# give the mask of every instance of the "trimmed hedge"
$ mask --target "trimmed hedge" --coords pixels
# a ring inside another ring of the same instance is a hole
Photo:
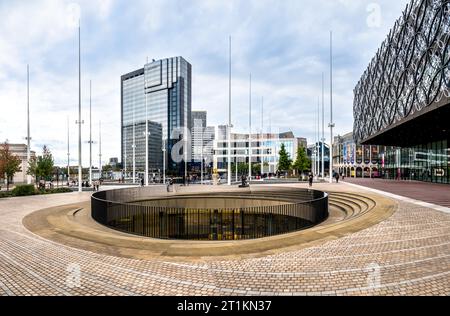
[[[13,196],[11,191],[0,191],[0,198],[4,198],[11,197]]]
[[[55,188],[53,189],[47,189],[41,194],[50,194],[65,193],[69,193],[74,191],[68,188]]]
[[[36,191],[34,185],[30,184],[31,185],[17,185],[12,191],[12,195],[15,196],[27,196],[36,194]]]
[[[34,186],[35,185],[18,185],[11,191],[0,191],[0,198],[16,197],[23,196],[48,194],[69,193],[74,191],[69,188],[58,188],[42,190],[36,190]]]

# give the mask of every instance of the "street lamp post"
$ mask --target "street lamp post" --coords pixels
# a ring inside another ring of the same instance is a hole
[[[90,125],[89,152],[90,156],[89,165],[89,184],[92,185],[92,142],[92,122],[91,99],[92,88],[91,81],[90,82],[90,104],[89,108],[90,112],[89,117],[90,115]]]
[[[279,154],[279,143],[280,141],[279,136],[279,132],[277,137],[276,135],[276,142],[274,147],[275,149],[274,167],[274,174],[278,175]],[[272,136],[271,137],[272,139]]]
[[[333,69],[333,65],[332,46],[332,31],[330,31],[330,125],[329,123],[330,131],[330,175],[329,180],[331,184],[333,180],[333,129],[335,125],[333,122],[333,72],[332,74]]]
[[[31,144],[30,129],[30,111],[29,104],[30,106],[29,99],[30,101],[29,94],[29,65],[27,65],[27,163],[29,163],[31,158],[31,152],[30,148]],[[27,175],[27,184],[31,184],[31,175]]]
[[[314,178],[316,178],[319,171],[318,170],[318,160],[317,162],[318,149],[317,140],[318,142],[317,135],[317,124],[318,120],[317,116],[318,112],[316,111],[315,110],[314,119],[314,152],[313,156],[314,158],[314,168],[313,174]]]
[[[135,99],[133,94],[133,135],[132,154],[133,163],[132,170],[133,170],[132,183],[134,184],[136,183],[135,178],[136,172],[135,153],[136,144],[135,143]]]
[[[185,186],[189,183],[188,178],[188,170],[187,172],[188,164],[188,149],[187,149],[189,144],[188,139],[188,128],[186,125],[184,128],[183,140],[184,144],[183,152],[184,156],[184,180],[185,178],[184,184]]]
[[[249,92],[249,173],[249,179],[247,180],[251,181],[252,175],[252,129],[251,113],[252,109],[252,99],[251,101],[252,88],[251,83],[252,85],[252,77],[250,73]]]
[[[322,73],[322,137],[321,141],[322,157],[322,178],[325,179],[325,164],[324,160],[325,154],[324,144],[325,140],[324,127],[324,73]]]
[[[79,40],[79,58],[78,62],[79,78],[79,117],[77,122],[78,126],[79,135],[78,144],[78,154],[79,158],[78,171],[78,192],[82,192],[82,152],[81,131],[81,124],[83,124],[83,121],[81,119],[81,24],[79,19],[79,26],[78,30]]]
[[[166,182],[166,139],[163,139],[163,145],[162,149],[163,153],[163,184],[167,183]]]
[[[319,104],[320,102],[318,97],[317,108],[317,130],[316,128],[317,137],[316,135],[317,142],[316,146],[317,150],[316,163],[317,161],[317,178],[321,177],[320,176],[320,138],[319,133],[320,135],[320,129],[319,125],[320,117]]]
[[[143,132],[143,134],[146,140],[146,159],[145,170],[145,174],[146,180],[144,180],[145,186],[148,186],[149,184],[148,177],[149,179],[149,168],[148,157],[149,159],[148,152],[148,141],[149,137],[151,134],[152,133],[148,132],[148,120],[146,123],[146,131]],[[133,172],[135,171],[133,168]]]
[[[204,166],[203,155],[204,146],[203,148],[203,132],[204,128],[202,126],[201,141],[201,185],[203,185],[203,170]]]
[[[67,177],[68,185],[70,185],[70,136],[69,129],[70,131],[69,115],[67,118]]]
[[[263,133],[264,125],[264,97],[262,97],[261,110],[261,134],[260,147],[260,151],[261,159],[260,157],[261,169],[261,180],[262,180],[264,172],[264,158],[263,160],[264,154],[263,142],[264,132]]]
[[[235,178],[237,183],[239,181],[238,176],[238,158],[236,154],[235,157]]]
[[[314,177],[317,173],[317,147],[315,144],[313,154],[313,158],[312,158],[314,162],[313,171],[313,173]]]
[[[229,40],[229,121],[227,130],[228,148],[228,177],[227,175],[228,181],[228,185],[231,186],[232,179],[231,168],[231,130],[232,126],[231,109],[232,102],[231,101],[231,70],[232,72],[231,63],[231,50],[232,40],[230,35]],[[202,145],[203,147],[203,142]]]
[[[128,147],[127,138],[127,129],[122,129],[122,133],[124,134],[124,149],[123,166],[123,173],[122,173],[124,180],[126,179],[127,175],[127,145]]]
[[[101,121],[99,121],[99,168],[100,178],[102,178],[102,155],[101,138]]]
[[[147,94],[144,86],[145,100],[145,148],[145,186],[147,186],[149,185],[148,181],[149,173],[149,161],[148,163],[149,156],[148,152],[149,148],[148,144],[149,140],[148,125],[148,109]]]

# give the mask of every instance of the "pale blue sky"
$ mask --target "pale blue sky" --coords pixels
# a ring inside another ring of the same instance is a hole
[[[76,121],[78,108],[77,47],[77,31],[73,26],[73,8],[81,7],[83,90],[83,120],[88,121],[88,93],[89,79],[93,81],[93,114],[94,140],[98,139],[98,121],[102,119],[103,135],[102,151],[104,159],[120,156],[120,76],[143,66],[147,57],[156,59],[181,55],[193,65],[193,109],[207,110],[209,125],[225,124],[228,101],[228,35],[233,36],[233,121],[238,131],[248,132],[248,76],[251,71],[253,79],[253,119],[255,129],[260,129],[260,112],[261,96],[265,101],[265,124],[268,128],[270,112],[272,130],[293,130],[297,136],[313,141],[317,99],[321,94],[321,73],[325,73],[326,125],[329,120],[329,29],[334,31],[334,97],[336,132],[342,134],[352,130],[353,118],[352,110],[353,88],[391,28],[409,1],[323,0],[235,0],[121,1],[117,0],[61,1],[12,1],[0,0],[0,141],[23,142],[26,135],[26,63],[31,66],[31,101],[33,150],[39,150],[43,144],[49,145],[58,163],[65,164],[67,117],[70,116],[72,160],[76,161],[77,143]],[[86,143],[83,152],[84,165],[88,160],[88,147]],[[83,126],[83,139],[88,139],[88,123]],[[94,156],[99,152],[94,144]],[[94,165],[99,164],[95,156]],[[326,135],[329,142],[329,130]]]

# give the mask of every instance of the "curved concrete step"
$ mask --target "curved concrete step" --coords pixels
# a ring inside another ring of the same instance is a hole
[[[345,202],[345,203],[355,205],[357,209],[362,210],[360,211],[365,210],[371,207],[371,206],[367,201],[356,196],[355,197],[339,195],[333,195],[333,196],[329,198],[332,200],[337,200]]]
[[[347,194],[334,194],[334,192],[330,198],[331,199],[337,199],[342,200],[349,201],[353,204],[356,203],[361,210],[362,211],[367,211],[371,209],[376,206],[376,202],[373,200],[367,197],[357,195]]]
[[[361,216],[365,214],[371,210],[376,206],[376,202],[372,199],[365,196],[355,194],[331,192],[329,194],[329,205],[330,217],[321,225],[326,225],[335,223],[339,223],[343,221],[350,220]]]

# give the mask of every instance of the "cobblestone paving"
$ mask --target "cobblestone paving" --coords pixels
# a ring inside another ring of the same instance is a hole
[[[450,295],[450,215],[411,204],[400,202],[398,211],[389,219],[375,226],[343,238],[315,247],[292,251],[264,257],[236,260],[203,260],[198,263],[165,261],[161,259],[148,261],[107,256],[69,247],[43,239],[26,230],[21,223],[23,217],[35,210],[88,199],[90,195],[74,193],[48,197],[39,196],[17,199],[0,199],[0,295]]]

